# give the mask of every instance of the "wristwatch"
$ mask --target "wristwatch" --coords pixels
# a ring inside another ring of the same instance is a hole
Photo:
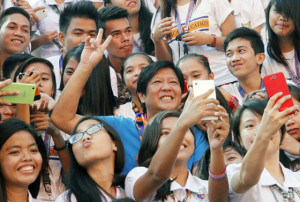
[[[238,107],[239,103],[239,100],[234,96],[232,96],[230,102],[228,104],[230,110],[232,110],[237,107]]]
[[[215,34],[211,34],[211,37],[212,35],[214,39],[213,40],[212,44],[208,44],[207,46],[214,47],[216,46],[217,38]]]

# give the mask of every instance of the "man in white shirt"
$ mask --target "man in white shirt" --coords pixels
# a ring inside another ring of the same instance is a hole
[[[246,95],[254,91],[264,88],[264,85],[260,75],[261,69],[262,64],[265,58],[264,49],[264,45],[260,35],[255,31],[248,28],[243,27],[234,30],[227,36],[224,42],[224,47],[226,58],[227,66],[229,70],[238,80],[238,82],[222,86],[226,91],[235,96],[239,99],[239,103],[242,104],[244,99]],[[264,96],[264,93],[259,95]]]

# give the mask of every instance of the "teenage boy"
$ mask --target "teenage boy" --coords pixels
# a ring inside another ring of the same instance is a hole
[[[159,112],[165,110],[176,110],[181,103],[181,97],[184,87],[184,83],[183,76],[180,70],[171,62],[162,61],[148,65],[140,75],[138,81],[138,93],[146,108],[146,115],[143,120],[145,127],[146,122]],[[67,133],[70,133],[76,124],[82,117],[82,116],[76,114],[77,106],[83,89],[87,80],[93,69],[94,65],[101,60],[104,51],[108,45],[109,41],[113,38],[107,35],[105,42],[100,46],[102,36],[100,31],[96,41],[100,45],[93,45],[95,50],[91,50],[92,46],[88,43],[83,52],[85,60],[82,60],[61,95],[56,105],[52,114],[51,119],[56,126]],[[124,146],[125,154],[125,166],[123,170],[124,174],[128,173],[133,167],[137,166],[136,161],[136,157],[141,143],[142,133],[142,128],[137,126],[136,122],[129,118],[109,116],[102,116],[101,119],[105,121],[117,131],[121,138]],[[193,164],[197,164],[208,145],[205,135],[198,129],[195,136],[195,150],[188,164],[190,170]],[[72,102],[68,101],[72,96]]]
[[[31,23],[30,19],[30,15],[23,9],[19,7],[12,7],[3,11],[0,17],[0,70],[2,76],[2,67],[5,60],[13,54],[20,53],[24,52],[30,41]]]
[[[254,91],[264,88],[263,80],[262,80],[260,75],[262,64],[265,58],[264,49],[264,45],[260,35],[255,31],[248,28],[242,27],[236,29],[229,34],[226,38],[224,42],[224,47],[226,58],[227,65],[230,71],[239,81],[232,84],[225,85],[221,86],[232,95],[236,96],[238,99],[241,105],[246,95]],[[262,97],[264,97],[263,93],[258,94]]]

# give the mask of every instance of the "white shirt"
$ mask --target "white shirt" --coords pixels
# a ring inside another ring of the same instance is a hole
[[[118,108],[114,111],[114,115],[117,116],[121,116],[127,118],[132,118],[130,119],[135,120],[135,113],[132,108],[132,102],[127,102],[127,103],[120,105],[119,108]]]
[[[173,192],[175,196],[178,201],[183,201],[187,194],[185,190],[189,190],[191,193],[191,197],[189,201],[193,202],[204,201],[208,201],[208,181],[202,180],[198,177],[194,176],[189,172],[188,178],[185,186],[183,187],[180,185],[175,181],[174,180],[171,184],[170,190],[173,191]],[[130,198],[134,199],[133,189],[136,182],[139,178],[147,172],[148,168],[142,167],[137,167],[133,169],[128,173],[128,174],[125,181],[125,186],[126,196]],[[151,202],[149,201],[154,201],[154,197],[156,196],[156,192],[147,199],[143,201]],[[169,195],[165,201],[168,202],[174,201],[174,199]],[[199,200],[202,196],[203,200]]]
[[[229,14],[231,14],[233,10],[232,9],[226,0],[203,0],[201,1],[197,1],[192,13],[188,31],[193,32],[200,31],[209,34],[214,34],[218,37],[222,36],[221,26],[227,18]],[[215,47],[210,47],[206,45],[200,46],[188,46],[188,53],[197,53],[201,55],[205,55],[209,59],[210,67],[213,72],[215,76],[215,80],[216,86],[237,80],[229,71],[226,64],[225,55],[224,51],[217,50]],[[172,51],[173,61],[176,64],[179,59],[184,56],[184,47],[183,49],[184,42],[180,42],[175,40],[175,39],[178,34],[178,30],[174,11],[172,11],[171,14],[175,23],[173,25],[174,27],[172,31],[171,38],[167,39],[169,45]],[[189,7],[189,3],[182,6],[178,6],[178,11],[180,18],[182,26],[185,26],[185,23]],[[151,25],[151,30],[153,34],[157,25],[161,20],[161,9],[159,9],[156,14],[154,14]]]
[[[236,97],[237,97],[238,101],[239,99],[239,104],[242,105],[244,101],[244,96],[243,98],[239,91],[239,83],[237,82],[234,83],[225,85],[222,86],[222,88],[232,95]]]
[[[68,192],[68,190],[66,191],[56,198],[55,202],[68,202],[67,198]],[[125,197],[125,192],[122,188],[118,187],[116,189],[117,193],[116,196],[117,200],[119,198],[125,198],[126,196]],[[101,199],[102,201],[106,201],[109,202],[113,200],[101,190],[99,189],[103,195],[101,195]],[[77,202],[76,198],[74,194],[72,194],[71,197],[71,202]]]
[[[235,22],[237,28],[242,27],[254,28],[263,25],[265,22],[265,14],[263,6],[261,2],[261,0],[231,0],[230,4],[233,9],[233,14]]]
[[[226,170],[229,183],[229,202],[253,202],[275,202],[276,200],[270,188],[271,185],[277,185],[281,188],[286,192],[288,192],[288,187],[292,187],[295,189],[300,191],[300,172],[294,172],[288,169],[281,165],[280,165],[282,169],[284,177],[284,182],[282,186],[276,181],[266,169],[264,169],[261,175],[259,182],[249,190],[243,194],[239,194],[235,193],[231,185],[232,176],[241,169],[241,164],[232,164],[228,165]],[[278,201],[283,201],[283,196],[279,192],[275,190],[274,192],[276,197],[277,197]],[[300,202],[299,196],[294,192],[295,201]]]

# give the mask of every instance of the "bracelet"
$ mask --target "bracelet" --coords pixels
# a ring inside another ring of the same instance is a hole
[[[66,141],[62,147],[56,147],[54,144],[54,150],[58,151],[62,151],[62,150],[66,149],[67,145]]]
[[[212,44],[208,44],[207,46],[214,47],[216,46],[217,38],[215,34],[211,34],[212,37],[213,35],[213,40]]]
[[[225,167],[224,171],[220,174],[217,175],[212,173],[210,167],[211,169],[211,165],[209,165],[209,177],[213,179],[214,180],[220,180],[224,179],[227,175],[226,174],[226,164]]]

